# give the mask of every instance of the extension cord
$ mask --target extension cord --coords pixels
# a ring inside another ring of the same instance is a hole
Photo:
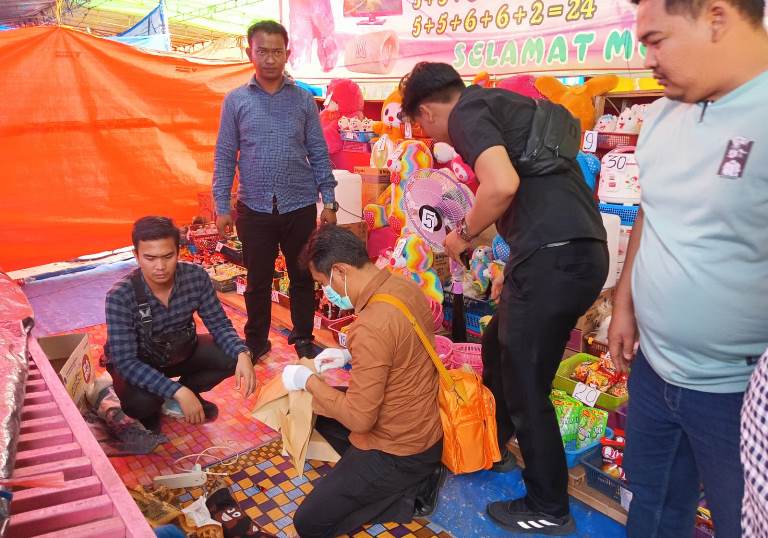
[[[207,479],[206,473],[202,471],[200,465],[196,464],[193,470],[184,473],[156,476],[153,480],[156,485],[162,485],[172,489],[195,487],[205,484]]]

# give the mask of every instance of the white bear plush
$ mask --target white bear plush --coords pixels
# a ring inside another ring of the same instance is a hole
[[[630,107],[632,108],[627,108],[622,111],[617,121],[615,132],[637,134],[639,131],[639,115],[636,107]]]
[[[600,132],[614,132],[616,128],[617,120],[618,120],[617,116],[610,114],[605,114],[599,118],[595,126],[594,130]]]

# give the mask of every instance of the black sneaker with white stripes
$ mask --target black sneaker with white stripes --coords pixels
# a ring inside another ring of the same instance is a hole
[[[490,503],[487,507],[487,513],[493,521],[505,529],[518,533],[549,535],[560,536],[571,534],[576,530],[575,522],[569,514],[563,517],[556,517],[529,509],[524,498],[511,501],[502,501]]]

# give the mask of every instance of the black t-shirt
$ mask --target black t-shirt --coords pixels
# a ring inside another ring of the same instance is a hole
[[[606,240],[606,233],[596,204],[576,161],[569,158],[569,171],[539,176],[521,176],[519,189],[509,207],[497,222],[497,229],[511,248],[511,258],[519,263],[536,250],[547,244],[577,239]],[[513,165],[517,168],[517,160],[524,151],[536,105],[533,99],[502,89],[485,89],[474,85],[465,89],[449,117],[448,128],[455,149],[473,169],[478,156],[490,147],[504,146]]]

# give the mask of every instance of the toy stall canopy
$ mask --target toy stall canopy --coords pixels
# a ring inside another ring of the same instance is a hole
[[[197,192],[210,190],[214,148],[222,100],[226,92],[248,81],[253,69],[248,63],[213,64],[146,52],[74,30],[57,27],[36,27],[0,32],[0,141],[0,267],[8,271],[112,249],[129,244],[131,223],[146,214],[170,215],[181,222],[191,219],[198,210]]]

